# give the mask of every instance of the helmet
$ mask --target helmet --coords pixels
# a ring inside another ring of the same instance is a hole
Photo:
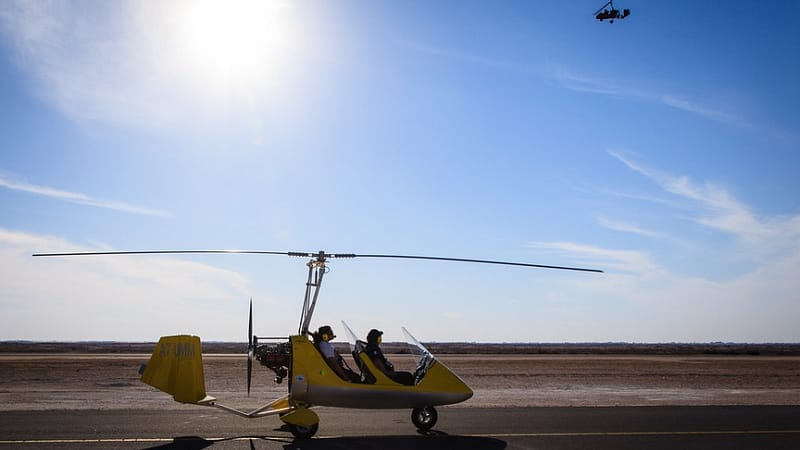
[[[367,336],[367,342],[371,344],[377,344],[378,339],[383,333],[382,331],[375,329],[371,329],[373,330],[370,330]]]
[[[320,339],[325,339],[326,334],[328,340],[335,338],[335,336],[331,327],[327,325],[319,327],[317,334],[318,335]]]

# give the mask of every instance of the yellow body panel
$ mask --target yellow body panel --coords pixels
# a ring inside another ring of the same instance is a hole
[[[346,386],[352,384],[341,379],[328,365],[323,358],[321,354],[310,340],[305,336],[297,335],[290,337],[292,345],[292,386],[291,393],[294,401],[304,401],[307,394],[309,385],[338,386]]]
[[[305,407],[299,407],[294,410],[281,416],[280,418],[283,422],[294,425],[305,427],[310,427],[319,422],[319,418],[315,412]]]
[[[310,412],[302,412],[313,405],[373,409],[413,408],[457,403],[469,399],[473,393],[469,387],[443,364],[435,359],[431,361],[425,375],[418,384],[411,386],[399,384],[380,372],[364,352],[359,355],[363,363],[376,379],[374,384],[355,383],[343,380],[330,368],[319,351],[307,337],[298,335],[290,338],[292,345],[292,363],[289,395],[275,401],[262,410],[278,412],[286,409],[297,408],[282,419],[292,414],[285,422],[301,426],[311,426],[319,420]],[[141,377],[141,381],[171,395],[178,402],[222,406],[215,403],[216,399],[206,395],[204,380],[200,340],[197,336],[181,335],[161,337]]]
[[[369,357],[364,351],[359,354],[359,358],[363,364],[367,367],[367,369],[375,378],[375,385],[385,385],[390,386],[395,385],[400,386],[400,384],[389,378],[381,371],[377,368]]]
[[[395,382],[378,370],[365,354],[360,355],[364,363],[377,380],[374,384],[361,384],[342,380],[327,364],[320,353],[310,340],[304,336],[292,336],[292,379],[291,395],[292,401],[308,404],[341,407],[364,408],[410,408],[458,403],[472,397],[472,390],[443,364],[436,360],[432,362],[425,376],[419,384],[412,386],[403,385]]]
[[[194,403],[209,402],[215,400],[206,396],[204,381],[201,346],[199,337],[187,335],[161,337],[152,354],[150,359],[141,376],[141,381],[173,396],[176,401],[184,403]]]
[[[440,361],[434,360],[430,367],[429,367],[425,376],[417,386],[420,389],[435,392],[443,392],[464,395],[471,397],[473,393],[471,389],[456,375]]]

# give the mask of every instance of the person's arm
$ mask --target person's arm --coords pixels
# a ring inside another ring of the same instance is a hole
[[[324,341],[319,344],[319,348],[323,355],[327,364],[341,379],[350,381],[344,370],[339,363],[336,352],[332,345],[328,341]]]
[[[394,375],[393,371],[391,371],[385,366],[381,360],[377,359],[372,361],[378,369],[383,373],[390,378],[394,376]]]
[[[372,358],[371,357],[372,361],[376,367],[383,373],[387,376],[391,378],[395,375],[395,372],[386,366],[383,361],[382,355],[376,354],[371,354]]]
[[[332,358],[327,358],[326,360],[328,364],[331,368],[340,378],[344,380],[348,380],[348,378],[345,373],[343,369],[339,364],[337,360],[338,359],[334,357]]]

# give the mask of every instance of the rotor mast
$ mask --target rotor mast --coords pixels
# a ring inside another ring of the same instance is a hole
[[[326,264],[327,256],[324,251],[319,251],[315,258],[314,257],[306,264],[308,268],[308,276],[305,293],[303,307],[301,314],[300,324],[298,332],[302,335],[307,335],[309,332],[309,327],[317,301],[322,283],[324,274],[328,271]],[[309,256],[306,254],[300,254],[299,256]]]

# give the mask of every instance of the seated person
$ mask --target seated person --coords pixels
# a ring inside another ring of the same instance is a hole
[[[367,339],[367,344],[365,351],[368,356],[378,369],[395,382],[406,385],[414,385],[414,377],[410,372],[400,371],[395,371],[393,364],[386,359],[380,347],[383,332],[373,328],[368,334]]]
[[[343,380],[353,382],[361,382],[360,376],[354,372],[348,367],[339,353],[334,348],[330,342],[335,336],[331,327],[326,325],[319,328],[314,335],[315,344],[324,357],[329,367]]]

